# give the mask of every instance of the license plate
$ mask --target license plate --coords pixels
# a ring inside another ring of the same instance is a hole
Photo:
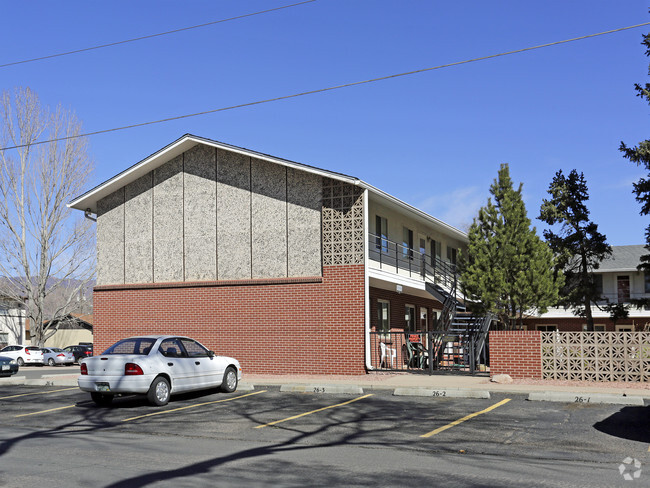
[[[110,391],[110,385],[107,383],[97,383],[96,386],[96,390],[99,391],[105,392]]]
[[[2,365],[2,369],[3,371],[8,370],[10,370],[10,366],[8,365]]]

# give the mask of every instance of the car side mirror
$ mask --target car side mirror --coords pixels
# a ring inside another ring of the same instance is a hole
[[[213,358],[215,355],[214,351],[208,351],[208,357]]]

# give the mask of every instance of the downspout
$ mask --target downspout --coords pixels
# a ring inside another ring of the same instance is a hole
[[[371,363],[370,319],[369,279],[368,271],[369,267],[368,236],[369,229],[368,204],[368,198],[369,192],[367,188],[364,188],[363,199],[363,212],[364,260],[364,310],[365,348],[365,366],[367,371],[372,371],[374,368]],[[361,183],[358,179],[355,185]]]

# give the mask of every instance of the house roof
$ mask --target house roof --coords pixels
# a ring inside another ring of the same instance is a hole
[[[641,263],[640,259],[642,255],[648,254],[648,250],[646,250],[644,245],[626,245],[624,246],[612,246],[612,255],[601,262],[597,272],[635,271],[637,270],[637,266]]]
[[[96,214],[98,201],[169,161],[198,144],[203,144],[301,170],[361,187],[379,198],[399,207],[430,223],[435,227],[443,229],[461,241],[467,241],[467,234],[456,228],[392,196],[355,177],[280,158],[255,151],[208,139],[190,134],[186,134],[175,141],[92,189],[76,198],[68,204],[68,207]]]

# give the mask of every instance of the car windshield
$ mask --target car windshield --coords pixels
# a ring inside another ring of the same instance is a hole
[[[156,339],[146,338],[130,338],[117,342],[106,350],[103,354],[107,355],[111,354],[115,355],[122,354],[129,354],[148,355]]]

